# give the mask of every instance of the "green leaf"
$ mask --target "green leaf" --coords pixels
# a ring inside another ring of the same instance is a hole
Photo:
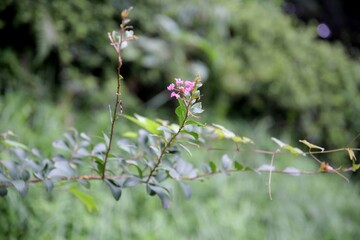
[[[70,187],[72,188],[69,188],[69,192],[70,192],[82,202],[86,208],[88,212],[98,211],[97,210],[97,206],[95,201],[93,197],[90,195],[86,193],[81,191],[74,187]]]
[[[120,185],[121,184],[118,184],[115,180],[109,179],[105,179],[104,181],[106,184],[110,189],[115,200],[118,201],[120,198],[122,193],[122,189]]]
[[[211,160],[209,164],[210,166],[212,174],[213,173],[217,172],[217,168],[215,163],[212,161]]]
[[[195,140],[198,140],[199,138],[199,134],[195,132],[186,130],[184,129],[182,129],[181,132],[182,133],[188,134],[192,136],[192,138],[193,136]]]
[[[138,133],[136,132],[126,132],[121,135],[127,138],[137,138],[138,137]]]
[[[186,125],[195,125],[199,127],[204,127],[207,125],[205,124],[191,119],[189,120],[187,120],[185,124]]]
[[[184,145],[179,143],[179,146],[183,149],[191,156],[192,156],[192,154],[190,150],[191,149],[189,149],[185,146]]]
[[[353,170],[356,171],[360,168],[360,164],[353,164],[352,167]]]
[[[237,161],[234,161],[234,166],[236,170],[243,170],[246,168],[244,166]]]
[[[159,135],[162,132],[159,130],[158,129],[161,125],[158,123],[145,117],[135,114],[135,117],[137,118],[131,117],[133,116],[124,115],[124,117],[138,125],[145,129],[149,132],[153,134]]]
[[[9,148],[15,148],[22,149],[27,151],[28,149],[29,148],[25,145],[21,143],[14,141],[6,139],[2,141],[3,145]]]
[[[107,147],[108,145],[109,147],[110,140],[108,136],[104,133],[103,132],[103,137]]]
[[[279,145],[280,148],[290,151],[290,153],[296,156],[300,154],[304,156],[306,156],[306,155],[303,151],[298,148],[288,145],[290,144],[285,143],[280,140],[276,138],[272,137],[271,139],[278,145]]]
[[[250,138],[246,137],[235,136],[231,138],[234,142],[243,143],[247,143],[245,144],[249,143],[253,143],[253,142]]]
[[[208,126],[209,129],[213,131],[218,135],[219,139],[224,139],[222,138],[229,139],[230,139],[235,142],[242,143],[254,143],[250,138],[238,136],[236,134],[222,126],[222,125],[217,124],[213,124],[212,123],[213,127],[210,127]]]
[[[176,109],[175,112],[178,118],[179,123],[180,125],[184,122],[186,115],[187,109],[186,107],[183,99],[180,98],[178,99],[179,105]]]
[[[306,140],[300,140],[298,141],[304,144],[310,148],[311,149],[315,149],[313,148],[321,150],[322,153],[325,149],[322,147],[315,145],[311,143]]]
[[[99,174],[102,174],[104,170],[104,162],[101,158],[95,157],[96,167],[98,169],[96,169]]]

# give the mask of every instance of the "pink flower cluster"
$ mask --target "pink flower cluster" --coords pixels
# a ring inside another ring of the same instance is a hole
[[[195,83],[191,81],[186,80],[184,81],[179,78],[175,78],[176,84],[172,83],[166,88],[170,91],[171,91],[171,93],[170,97],[175,97],[176,99],[180,98],[181,95],[185,95],[188,94],[194,89]]]

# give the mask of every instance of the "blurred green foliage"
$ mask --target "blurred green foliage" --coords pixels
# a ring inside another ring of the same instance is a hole
[[[205,99],[215,115],[242,117],[249,120],[270,116],[276,129],[286,128],[295,130],[297,136],[305,137],[317,142],[334,147],[347,144],[358,132],[360,126],[357,120],[359,116],[359,84],[360,70],[357,62],[349,58],[340,44],[331,44],[317,40],[314,27],[305,27],[291,18],[284,15],[276,5],[259,1],[228,1],[222,4],[215,1],[200,1],[190,3],[166,4],[161,5],[159,0],[159,14],[153,17],[150,22],[145,11],[140,4],[137,18],[146,30],[145,34],[154,38],[141,38],[134,48],[138,53],[128,53],[147,77],[143,84],[153,84],[162,73],[170,80],[172,75],[189,76],[199,71],[207,81],[204,88],[206,93]],[[157,74],[146,74],[150,71],[160,72]]]
[[[174,77],[191,78],[199,72],[206,81],[204,101],[211,107],[209,113],[218,116],[233,116],[251,120],[270,116],[274,129],[294,129],[298,138],[308,138],[323,145],[344,146],[359,130],[359,81],[360,71],[356,62],[348,58],[339,44],[331,44],[316,40],[315,29],[303,26],[281,12],[278,1],[229,1],[225,2],[196,0],[192,2],[149,0],[136,4],[131,1],[116,2],[103,0],[92,2],[81,0],[75,2],[51,1],[17,1],[7,0],[0,3],[1,22],[0,29],[2,35],[0,61],[0,90],[4,92],[13,89],[24,88],[40,96],[54,97],[63,92],[79,107],[90,107],[97,103],[90,96],[114,76],[115,59],[106,37],[107,32],[117,28],[120,18],[120,10],[134,4],[133,24],[140,39],[125,51],[125,66],[123,73],[129,90],[150,107],[161,107],[168,99],[167,93],[161,91]]]

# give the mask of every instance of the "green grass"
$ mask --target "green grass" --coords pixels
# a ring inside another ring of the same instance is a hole
[[[0,199],[0,233],[8,239],[49,239],[53,240],[72,239],[227,239],[360,239],[358,224],[360,217],[358,183],[347,183],[337,175],[325,174],[295,177],[286,175],[272,174],[272,200],[270,200],[268,190],[268,174],[258,174],[254,172],[244,172],[226,176],[222,174],[200,181],[189,182],[193,190],[193,197],[187,201],[176,183],[171,209],[162,209],[158,197],[148,197],[143,186],[124,190],[121,198],[117,203],[113,198],[108,188],[101,182],[93,182],[90,191],[75,183],[77,188],[93,196],[98,210],[89,214],[81,201],[66,190],[74,183],[58,185],[51,194],[47,193],[41,185],[32,186],[28,195],[24,200],[12,189],[6,198]],[[0,102],[2,111],[0,122],[7,123],[1,126],[1,131],[12,128],[26,144],[49,146],[52,140],[61,137],[63,131],[70,127],[66,123],[66,117],[72,114],[71,118],[84,122],[74,124],[85,130],[89,130],[95,135],[100,134],[108,119],[108,112],[92,114],[93,119],[75,114],[65,106],[61,108],[51,104],[34,101],[24,101],[23,97],[15,95]],[[231,123],[231,129],[240,134],[250,137],[257,143],[256,147],[273,151],[277,147],[270,139],[267,121],[260,121],[255,123]],[[275,159],[275,165],[280,167],[295,166],[301,169],[316,169],[317,167],[310,159],[294,158],[290,156]],[[246,165],[257,166],[270,163],[270,156],[255,154],[240,154],[229,152],[230,157],[238,159]],[[215,161],[220,161],[221,152],[204,153],[195,151],[191,161],[198,165],[204,158],[210,158]],[[291,137],[280,134],[276,137],[285,141]]]

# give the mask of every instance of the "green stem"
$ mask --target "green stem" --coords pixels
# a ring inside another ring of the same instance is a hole
[[[148,184],[151,178],[154,174],[157,169],[160,165],[162,161],[162,159],[166,151],[172,144],[176,137],[180,134],[181,130],[185,127],[185,124],[189,116],[191,101],[193,100],[192,95],[186,107],[186,113],[185,117],[178,130],[170,139],[165,145],[162,150],[157,160],[156,164],[152,170],[151,170],[149,175],[146,181]]]

